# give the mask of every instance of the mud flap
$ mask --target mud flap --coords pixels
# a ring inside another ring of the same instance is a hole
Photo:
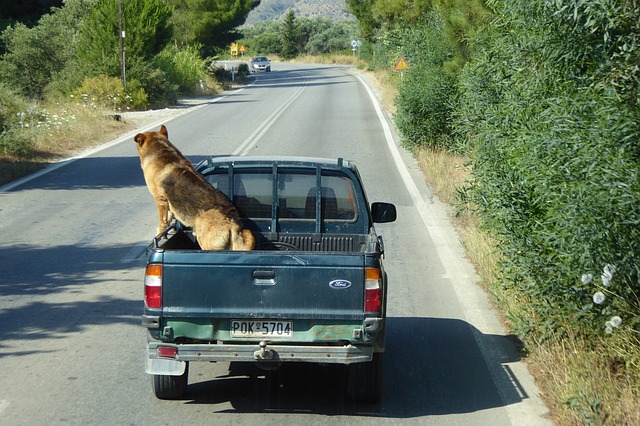
[[[145,370],[147,374],[158,375],[180,376],[185,373],[187,362],[171,359],[161,358],[153,359],[149,357],[149,352],[147,349],[146,358],[146,363]]]

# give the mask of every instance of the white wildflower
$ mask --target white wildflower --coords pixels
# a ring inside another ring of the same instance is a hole
[[[599,292],[594,293],[593,297],[593,301],[594,303],[599,305],[605,302],[606,297],[604,293],[597,291]]]
[[[593,280],[593,275],[591,274],[583,274],[581,278],[581,282],[586,285],[590,284]]]
[[[609,321],[608,324],[610,324],[613,328],[617,328],[618,327],[622,324],[622,320],[621,317],[617,316],[613,316]]]
[[[610,274],[612,277],[614,273],[615,273],[617,269],[615,266],[616,265],[608,264],[606,265],[605,266],[603,272],[606,273]]]
[[[603,270],[602,277],[601,275],[602,282],[605,287],[609,287],[613,278],[613,276],[616,270],[615,266],[611,264],[606,264]]]
[[[605,333],[608,334],[612,334],[613,332],[613,328],[608,322],[605,327]]]

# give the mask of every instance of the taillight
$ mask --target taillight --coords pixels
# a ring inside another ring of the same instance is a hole
[[[149,308],[157,309],[162,308],[162,264],[149,264],[146,269],[146,273],[144,281],[145,295],[145,305]]]
[[[170,358],[176,359],[177,355],[177,348],[175,347],[162,346],[158,346],[157,351],[159,357]]]
[[[381,309],[382,295],[380,270],[376,268],[366,268],[365,276],[365,312],[380,312]]]

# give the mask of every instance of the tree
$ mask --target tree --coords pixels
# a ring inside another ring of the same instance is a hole
[[[317,55],[347,50],[351,48],[350,44],[352,40],[359,38],[357,22],[353,20],[345,20],[332,23],[326,28],[322,27],[316,29],[311,35],[308,41],[304,47],[305,51],[313,55]]]
[[[178,44],[197,44],[202,46],[203,54],[208,55],[214,53],[216,49],[226,45],[240,36],[233,30],[238,26],[244,23],[249,12],[259,4],[260,0],[168,0],[175,8],[172,21],[176,29],[175,37]]]
[[[284,59],[289,59],[295,57],[299,52],[299,30],[296,21],[295,11],[289,10],[285,16],[284,21],[284,25],[282,39],[282,49],[281,53]]]
[[[32,0],[10,1],[6,0],[0,2],[0,29],[4,29],[7,22],[15,21],[23,23],[29,26],[38,21],[41,16],[50,12],[53,8],[62,7],[64,1],[60,0]]]
[[[374,17],[373,10],[373,6],[376,0],[345,0],[350,13],[354,15],[359,23],[362,35],[366,40],[373,40],[374,34],[380,27],[380,22]]]
[[[79,44],[78,55],[86,70],[87,75],[96,75],[103,74],[111,76],[120,76],[118,0],[101,0],[84,21],[81,27],[81,40]],[[149,61],[164,48],[171,39],[173,27],[170,22],[173,9],[161,0],[147,0],[143,2],[131,1],[123,1],[123,18],[125,33],[124,46],[127,58],[133,62],[142,61]]]
[[[42,97],[45,88],[76,54],[76,42],[78,34],[77,23],[95,6],[96,0],[68,0],[63,8],[51,8],[51,14],[43,15],[36,26],[30,28],[20,22],[6,29],[1,36],[6,48],[6,52],[2,57],[0,64],[0,75],[5,81],[9,81],[24,95],[37,98]]]
[[[452,74],[457,74],[463,67],[466,62],[470,60],[473,54],[469,41],[473,32],[482,25],[488,22],[491,17],[491,14],[484,5],[484,0],[436,0],[435,3],[436,8],[444,21],[444,32],[450,42],[454,44],[455,48],[455,54],[451,61],[445,64],[445,68]]]
[[[382,27],[386,29],[405,28],[413,25],[423,20],[425,16],[433,9],[433,0],[376,0],[373,6],[373,15],[380,23]]]

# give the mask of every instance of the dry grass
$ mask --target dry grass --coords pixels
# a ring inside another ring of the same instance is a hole
[[[461,195],[472,176],[472,172],[468,158],[458,155],[452,154],[441,148],[429,148],[423,147],[416,150],[415,156],[432,190],[440,201],[454,207],[455,214],[452,216],[452,220],[458,231],[462,243],[465,248],[467,256],[475,267],[485,287],[495,275],[497,261],[495,240],[482,230],[479,219],[474,213],[473,207]]]
[[[332,55],[329,54],[325,55],[304,55],[291,60],[291,62],[298,63],[332,64],[341,65],[356,65],[359,61],[357,57],[353,55]]]
[[[375,70],[377,71],[365,71],[364,68],[365,64],[359,62],[355,65],[373,81],[378,96],[383,107],[389,114],[394,115],[396,111],[395,99],[398,93],[397,84],[397,78],[391,73],[387,71]]]
[[[73,104],[55,104],[46,109],[46,114],[31,122],[22,130],[23,136],[30,141],[29,150],[20,154],[10,154],[0,155],[0,185],[4,184],[38,170],[51,163],[74,154],[82,150],[108,141],[133,127],[125,122],[117,120],[113,114],[104,111]]]
[[[615,356],[610,351],[627,338],[623,336],[608,338],[601,338],[599,342],[587,341],[576,335],[566,337],[556,342],[537,346],[530,356],[530,364],[536,378],[544,394],[556,424],[563,425],[589,424],[600,425],[640,425],[640,413],[638,409],[638,400],[640,393],[633,377],[627,373],[628,367],[615,361]]]
[[[640,369],[640,354],[637,350],[640,345],[640,337],[621,330],[610,336],[603,336],[587,341],[577,333],[543,343],[527,342],[527,362],[549,408],[551,420],[558,425],[640,425],[640,385],[638,381]],[[531,309],[526,297],[519,292],[502,286],[496,273],[499,251],[495,241],[483,230],[479,219],[459,195],[459,190],[471,176],[471,170],[467,165],[467,159],[438,149],[423,149],[416,151],[415,155],[429,185],[440,200],[454,207],[455,214],[452,218],[468,256],[486,287],[492,294],[505,324],[509,328],[508,318],[518,321],[536,321],[536,313]]]
[[[452,155],[445,150],[440,148],[431,148],[423,147],[417,149],[415,153],[416,158],[431,188],[441,201],[450,205],[455,205],[459,200],[457,195],[460,188],[464,186],[471,176],[471,169],[468,164],[468,159],[461,156]]]
[[[543,344],[527,342],[528,355],[527,362],[549,408],[551,420],[558,425],[640,425],[640,385],[638,381],[640,369],[640,355],[637,350],[640,345],[640,338],[631,331],[620,331],[611,336],[601,336],[589,341],[577,334],[551,339]],[[536,320],[536,313],[532,311],[526,297],[514,290],[503,288],[496,274],[498,258],[498,249],[495,241],[483,230],[479,219],[459,195],[459,190],[471,176],[471,170],[467,165],[467,159],[439,149],[423,149],[416,151],[415,155],[429,185],[440,200],[454,207],[455,214],[452,220],[458,231],[468,257],[473,264],[486,287],[493,295],[508,329],[509,325],[505,318],[521,321]]]
[[[597,337],[598,341],[586,340],[578,335],[566,336],[540,344],[533,342],[527,343],[528,356],[527,361],[550,411],[550,419],[557,425],[640,425],[639,389],[640,354],[636,351],[640,344],[639,335],[630,335],[631,331],[622,331],[610,336]],[[508,327],[505,317],[520,321],[535,321],[536,317],[525,297],[518,292],[502,287],[497,276],[498,251],[496,243],[482,228],[479,219],[460,194],[460,190],[472,176],[466,158],[438,149],[423,148],[416,151],[415,156],[434,194],[443,202],[453,206],[456,213],[452,218],[468,257],[475,267],[487,289],[494,295],[502,317]]]

